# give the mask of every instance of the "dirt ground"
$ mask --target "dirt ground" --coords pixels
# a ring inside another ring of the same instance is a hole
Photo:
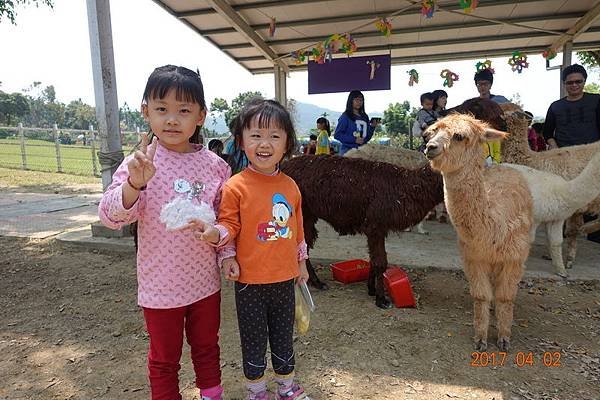
[[[317,307],[308,334],[296,339],[297,373],[313,399],[587,399],[600,399],[600,283],[562,282],[538,280],[522,282],[517,298],[511,350],[502,365],[491,365],[501,363],[500,355],[495,353],[486,360],[472,356],[472,304],[464,277],[460,272],[424,270],[408,271],[420,306],[416,309],[379,310],[366,292],[365,283],[343,285],[331,280],[328,268],[318,272],[331,286],[329,291],[313,291]],[[97,252],[64,247],[51,240],[41,241],[0,238],[0,389],[0,399],[148,399],[145,363],[147,340],[140,311],[136,304],[136,281],[133,255]],[[242,398],[240,354],[231,285],[224,285],[223,294],[221,339],[223,380],[227,399]],[[185,400],[197,399],[189,356],[185,352],[180,385]],[[490,344],[495,342],[495,328],[491,328]],[[498,350],[491,344],[489,352]]]

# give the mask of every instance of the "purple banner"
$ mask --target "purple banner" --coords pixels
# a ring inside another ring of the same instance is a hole
[[[371,56],[340,58],[334,59],[330,62],[327,61],[323,64],[318,64],[312,60],[308,64],[308,94],[347,92],[353,90],[369,91],[374,90],[389,90],[391,87],[391,59],[390,55],[379,55],[377,56]]]

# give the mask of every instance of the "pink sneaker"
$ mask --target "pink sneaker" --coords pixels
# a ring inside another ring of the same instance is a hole
[[[255,394],[249,392],[246,398],[246,400],[271,400],[271,399],[267,391],[265,391]]]
[[[280,400],[311,400],[301,387],[297,384],[293,384],[283,395],[278,390],[277,399]]]

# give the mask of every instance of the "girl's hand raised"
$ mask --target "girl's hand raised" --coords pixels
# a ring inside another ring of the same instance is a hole
[[[155,174],[156,169],[153,163],[154,156],[156,151],[158,137],[154,137],[151,144],[149,144],[148,133],[142,134],[142,139],[140,149],[135,151],[134,156],[128,163],[129,179],[130,185],[139,190],[147,184]]]

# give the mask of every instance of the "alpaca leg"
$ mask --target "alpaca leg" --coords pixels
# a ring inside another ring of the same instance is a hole
[[[567,220],[567,225],[565,234],[566,238],[567,256],[566,268],[568,269],[572,268],[575,259],[577,248],[577,236],[579,235],[581,226],[583,225],[583,214],[575,214]]]
[[[429,235],[429,232],[424,229],[423,221],[422,221],[418,223],[416,227],[417,227],[417,232],[420,234]]]
[[[547,240],[553,267],[556,274],[562,277],[567,277],[567,273],[564,266],[562,255],[563,229],[564,220],[560,220],[546,223]]]
[[[475,333],[474,341],[476,351],[485,351],[487,348],[487,341],[491,300],[494,296],[489,274],[489,266],[478,265],[471,261],[465,260],[465,273],[469,282],[471,295],[474,301],[474,318],[473,322]]]
[[[304,234],[308,252],[314,247],[314,244],[318,236],[318,232],[316,226],[317,219],[315,218],[304,210],[302,211],[306,213],[303,219]],[[312,286],[318,289],[323,290],[328,289],[328,285],[321,281],[315,271],[309,257],[306,261],[307,270],[309,274],[309,278],[308,283]]]
[[[510,261],[502,265],[497,266],[495,281],[495,312],[498,331],[498,338],[497,343],[499,350],[505,352],[509,350],[510,342],[511,330],[513,319],[514,300],[518,290],[518,285],[523,273],[523,264],[518,261]]]
[[[385,309],[391,308],[392,305],[390,301],[386,298],[383,283],[383,274],[387,268],[388,264],[387,260],[387,256],[385,248],[385,236],[378,232],[375,234],[367,234],[368,241],[369,253],[371,264],[371,269],[370,273],[373,274],[376,301],[375,302],[378,307]]]

